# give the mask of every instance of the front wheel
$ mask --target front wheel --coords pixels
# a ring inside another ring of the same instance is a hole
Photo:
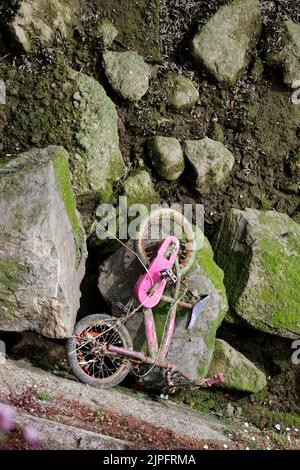
[[[130,361],[124,357],[118,356],[113,356],[107,353],[108,346],[112,345],[132,350],[132,342],[129,334],[126,328],[121,323],[116,323],[116,319],[106,314],[96,314],[85,317],[75,325],[73,335],[67,342],[67,358],[71,369],[75,376],[81,381],[91,386],[98,388],[109,388],[117,385],[122,382],[129,372],[131,367]]]

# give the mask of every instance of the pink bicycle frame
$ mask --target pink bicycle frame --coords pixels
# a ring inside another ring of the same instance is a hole
[[[178,260],[176,260],[175,265],[177,276],[174,299],[171,299],[172,305],[167,317],[163,335],[162,336],[160,346],[158,344],[154,316],[151,308],[143,308],[145,330],[148,349],[148,356],[140,352],[133,351],[128,349],[112,345],[109,345],[108,350],[111,354],[124,356],[128,358],[167,370],[166,378],[169,384],[172,384],[170,380],[170,373],[177,372],[188,381],[192,381],[184,372],[178,369],[176,365],[169,363],[166,359],[172,340],[175,324],[179,294],[180,290],[181,278],[180,270]],[[137,284],[137,290],[142,286],[143,291],[142,296],[143,300],[150,285],[151,288],[151,281],[148,274],[144,274],[139,280]],[[204,379],[207,386],[211,386],[216,383],[224,381],[223,373],[210,379]],[[174,237],[168,237],[167,243],[163,243],[159,259],[161,260],[166,248],[174,238],[179,244],[178,240]],[[159,265],[161,269],[165,269],[165,261],[161,264],[153,264],[156,270]],[[170,261],[174,264],[173,255]],[[162,297],[163,289],[160,292],[160,298]],[[146,277],[148,282],[144,284]],[[175,252],[177,257],[178,250]],[[151,266],[149,270],[151,274]],[[165,298],[164,300],[170,301]]]

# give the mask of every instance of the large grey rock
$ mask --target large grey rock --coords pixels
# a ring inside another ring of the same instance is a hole
[[[128,206],[135,204],[156,204],[160,202],[160,198],[153,185],[150,174],[144,170],[139,170],[127,178],[124,183],[124,194],[127,198],[127,202]]]
[[[262,21],[260,3],[258,0],[235,0],[227,5],[221,7],[196,34],[192,42],[192,54],[196,62],[204,66],[211,75],[219,81],[234,85],[249,63],[251,55],[251,47],[258,40],[261,30]]]
[[[199,93],[192,81],[181,75],[171,74],[168,76],[167,87],[168,87],[167,100],[168,104],[176,109],[181,110],[189,109],[193,107],[196,103],[199,98]]]
[[[106,74],[111,85],[118,94],[125,99],[132,101],[138,101],[145,95],[148,90],[151,73],[150,67],[138,53],[133,51],[127,52],[107,52],[103,54],[103,63]]]
[[[206,137],[201,140],[188,140],[183,143],[183,150],[188,163],[187,167],[187,175],[193,183],[195,188],[199,193],[204,195],[221,188],[229,176],[235,161],[234,157],[228,149],[220,142],[215,141]]]
[[[123,175],[124,169],[124,163],[119,146],[118,125],[118,116],[115,105],[107,95],[103,87],[93,78],[82,73],[76,72],[72,70],[69,75],[75,82],[78,89],[78,95],[77,102],[79,121],[79,130],[76,136],[78,147],[74,162],[73,175],[73,183],[76,190],[76,194],[84,194],[95,193],[100,196],[101,201],[106,202],[110,199],[112,192],[112,185]]]
[[[197,252],[195,263],[186,280],[191,289],[197,297],[209,294],[210,300],[201,314],[195,327],[191,330],[186,329],[190,312],[185,309],[178,308],[178,312],[175,331],[168,357],[171,363],[174,363],[190,374],[191,377],[206,376],[212,357],[216,332],[227,311],[227,301],[225,289],[223,282],[223,273],[213,261],[213,253],[208,241],[204,239],[204,247]],[[143,269],[139,262],[132,252],[121,247],[101,265],[99,271],[99,281],[98,285],[101,293],[108,304],[112,305],[113,311],[117,310],[116,306],[117,302],[126,303],[133,295],[134,286]],[[142,311],[138,311],[127,325],[134,340],[134,346],[138,349],[143,348],[146,352]],[[162,301],[154,310],[154,314],[157,328],[158,338],[161,338],[166,317],[170,305]],[[131,244],[127,246],[132,248]]]
[[[76,21],[76,14],[79,10],[80,5],[79,0],[47,0],[47,3],[43,0],[21,0],[19,8],[16,15],[8,27],[10,34],[15,45],[25,52],[29,52],[36,41],[44,45],[48,45],[55,40],[67,38],[72,34],[72,28]]]
[[[50,147],[44,150],[33,150],[25,153],[0,168],[0,208],[1,212],[0,229],[0,330],[11,331],[20,331],[31,330],[53,338],[64,338],[71,335],[80,301],[80,285],[85,271],[86,249],[84,232],[77,212],[71,186],[68,162],[68,155],[62,147]]]
[[[157,136],[150,140],[148,146],[149,152],[153,165],[156,169],[159,175],[164,179],[171,181],[177,180],[183,172],[185,167],[184,162],[183,152],[181,146],[179,142],[176,138],[169,137]]]
[[[272,65],[277,65],[281,67],[283,72],[283,80],[287,85],[292,86],[294,81],[300,80],[300,25],[295,23],[291,20],[287,20],[284,24],[284,33],[283,48],[279,53],[268,56],[268,62]]]
[[[6,86],[4,81],[0,79],[0,105],[2,105],[6,104]]]
[[[299,250],[300,226],[286,215],[275,211],[263,212],[252,209],[241,210],[232,209],[224,218],[216,245],[216,260],[225,272],[225,283],[230,304],[233,311],[251,326],[263,331],[289,338],[297,338],[300,333],[300,292],[299,288],[300,276],[300,254]]]
[[[218,384],[218,387],[223,388],[252,393],[258,393],[267,385],[265,374],[260,370],[248,359],[244,355],[237,351],[227,343],[220,339],[215,339],[215,348],[213,358],[209,370],[209,375],[213,376],[223,371],[225,378],[224,382]]]

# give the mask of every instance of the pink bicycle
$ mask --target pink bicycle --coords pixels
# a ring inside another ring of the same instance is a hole
[[[177,307],[180,306],[191,310],[191,316],[187,329],[193,328],[201,311],[209,300],[209,295],[194,302],[193,296],[185,285],[183,278],[194,262],[195,250],[195,236],[191,225],[183,215],[175,210],[162,208],[152,212],[140,224],[137,238],[134,242],[135,253],[145,269],[145,273],[137,280],[134,291],[134,297],[125,305],[119,305],[122,312],[122,318],[112,317],[106,314],[96,314],[85,317],[75,325],[73,336],[67,341],[67,356],[70,367],[76,377],[83,382],[94,387],[101,388],[113,387],[122,382],[131,370],[138,376],[144,376],[155,368],[162,369],[169,394],[180,388],[207,387],[224,380],[223,373],[214,377],[195,380],[190,379],[184,371],[179,370],[177,366],[168,362],[167,357],[172,340],[175,324]],[[133,350],[130,334],[124,325],[136,312],[143,312],[148,354]],[[166,319],[164,329],[160,344],[158,342],[154,316],[152,309],[162,300],[171,304]]]

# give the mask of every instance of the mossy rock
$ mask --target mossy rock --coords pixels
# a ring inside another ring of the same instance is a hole
[[[100,45],[104,48],[109,48],[118,35],[118,30],[108,18],[101,18],[99,22],[96,24],[96,28],[93,32],[93,36],[95,39],[100,41]]]
[[[103,87],[93,78],[82,73],[71,70],[69,73],[70,78],[75,84],[78,89],[78,105],[77,109],[78,129],[76,136],[76,153],[72,164],[73,184],[76,195],[86,195],[90,194],[99,196],[101,202],[109,202],[111,198],[113,184],[124,174],[125,166],[119,146],[118,125],[118,116],[115,105],[107,95]]]
[[[209,375],[212,376],[223,373],[225,378],[224,382],[218,384],[217,387],[238,391],[252,393],[258,393],[267,385],[265,374],[256,367],[253,363],[223,340],[216,339],[213,357],[209,370]]]
[[[300,293],[299,289],[300,257],[299,245],[300,233],[300,226],[291,219],[287,215],[273,211],[263,212],[251,209],[242,210],[232,209],[226,215],[221,227],[216,245],[216,260],[225,272],[225,281],[229,302],[233,311],[250,325],[262,331],[290,338],[297,338],[300,332]]]
[[[150,174],[145,170],[140,170],[135,172],[131,175],[125,180],[123,190],[124,194],[127,198],[128,207],[134,204],[143,204],[147,205],[152,204],[157,204],[161,201],[157,192],[156,192],[152,182]]]
[[[257,41],[260,35],[262,24],[261,8],[259,0],[234,0],[228,4],[220,7],[216,14],[211,17],[204,26],[201,26],[192,41],[192,55],[197,64],[204,66],[209,73],[218,81],[233,86],[245,70],[250,60],[252,47]]]
[[[190,179],[196,191],[203,195],[206,195],[213,191],[220,189],[228,178],[233,167],[235,160],[231,152],[220,142],[205,137],[204,139],[198,140],[187,140],[182,145],[185,157],[187,161],[186,170],[187,177]]]
[[[56,40],[69,38],[73,33],[73,27],[77,21],[76,15],[80,9],[79,0],[49,0],[46,2],[43,0],[21,0],[15,15],[11,21],[7,26],[11,39],[12,44],[21,51],[28,53],[37,45],[37,42],[44,45],[49,45]]]
[[[0,168],[0,205],[2,216],[0,224],[0,329],[7,331],[34,331],[48,337],[57,338],[66,338],[72,334],[80,299],[80,286],[85,270],[85,262],[87,255],[85,236],[71,187],[71,181],[68,163],[68,155],[62,147],[51,146],[45,149],[34,149],[22,154],[17,158],[10,160]]]
[[[148,150],[153,164],[160,176],[164,179],[171,181],[177,180],[183,172],[185,167],[183,152],[180,144],[178,140],[174,138],[170,137],[157,136],[149,140],[148,145]]]
[[[104,69],[110,84],[117,93],[123,98],[130,101],[138,101],[147,93],[149,86],[149,82],[151,75],[151,68],[138,53],[134,51],[122,52],[114,52],[108,51],[103,54],[103,63]]]
[[[167,78],[166,86],[167,88],[167,103],[174,108],[178,110],[184,110],[191,109],[196,103],[199,98],[199,93],[197,89],[191,80],[181,75],[169,74]]]

